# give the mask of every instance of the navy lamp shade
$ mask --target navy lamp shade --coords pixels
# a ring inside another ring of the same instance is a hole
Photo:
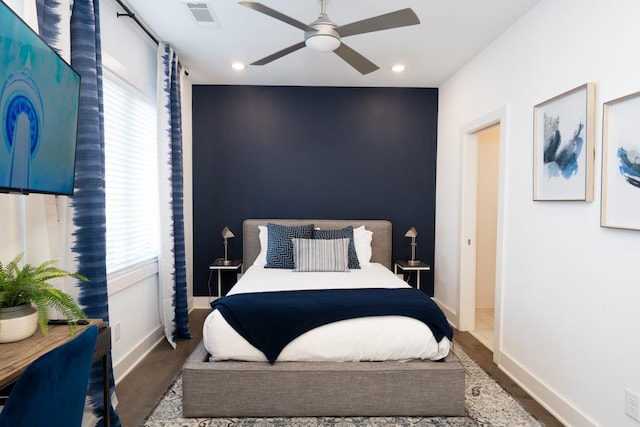
[[[411,227],[405,234],[405,237],[411,238],[411,259],[407,261],[408,265],[413,266],[420,264],[420,260],[417,260],[415,257],[417,242],[416,244],[417,231],[415,227]]]
[[[231,264],[231,260],[228,259],[228,239],[231,238],[235,237],[234,233],[226,226],[222,230],[221,234],[223,238],[224,250],[224,259],[222,260],[222,264],[227,265]]]

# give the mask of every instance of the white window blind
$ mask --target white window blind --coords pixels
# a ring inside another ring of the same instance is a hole
[[[156,124],[157,120],[155,104],[143,98],[141,94],[116,78],[105,75],[104,82],[105,161],[106,167],[106,225],[107,247],[107,274],[128,271],[133,267],[156,259],[158,254],[158,185]]]

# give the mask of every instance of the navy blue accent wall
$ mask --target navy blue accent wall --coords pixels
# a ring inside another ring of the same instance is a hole
[[[247,218],[389,219],[393,224],[393,259],[410,258],[410,240],[403,235],[410,226],[418,229],[417,257],[433,266],[438,90],[425,88],[270,87],[194,85],[193,90],[193,189],[194,211],[194,295],[210,295],[207,285],[209,274],[208,265],[223,254],[221,230],[227,224],[237,237],[229,240],[230,258],[242,258],[242,221]],[[211,280],[211,295],[217,294],[216,275]],[[432,273],[421,282],[432,288]]]

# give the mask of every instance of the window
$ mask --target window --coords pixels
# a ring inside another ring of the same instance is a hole
[[[159,218],[158,211],[157,131],[156,124],[157,120],[155,102],[145,99],[139,91],[116,77],[105,74],[104,83],[105,164],[106,168],[106,203],[107,275],[130,270],[137,265],[155,260],[159,254],[158,231]]]

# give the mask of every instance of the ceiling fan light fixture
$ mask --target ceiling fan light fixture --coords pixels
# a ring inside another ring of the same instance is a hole
[[[246,68],[245,64],[244,64],[240,62],[235,62],[231,65],[234,70],[239,71],[243,70]]]
[[[318,34],[308,37],[305,41],[306,46],[315,51],[322,52],[326,52],[333,51],[340,46],[340,40],[336,37],[332,35],[326,34]]]
[[[397,64],[393,66],[392,65],[391,70],[397,73],[401,73],[401,72],[405,71],[406,67],[404,65],[400,64]]]

